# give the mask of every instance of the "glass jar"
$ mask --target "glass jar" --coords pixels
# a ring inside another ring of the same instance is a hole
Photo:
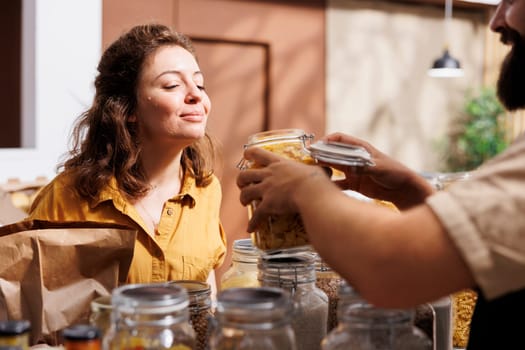
[[[103,338],[105,334],[110,327],[111,321],[112,306],[111,301],[111,296],[101,296],[94,299],[90,304],[90,308],[91,310],[89,318],[89,323],[94,326],[98,328],[101,332]]]
[[[30,322],[26,320],[7,320],[5,321],[0,321],[0,346],[11,346],[18,347],[24,350],[27,350],[29,347],[29,342]]]
[[[432,343],[418,328],[413,326],[414,311],[402,309],[387,309],[377,308],[365,302],[352,287],[343,282],[339,290],[340,299],[338,311],[339,325],[330,332],[322,342],[322,350],[432,350]]]
[[[223,290],[234,287],[256,287],[260,285],[258,279],[258,271],[257,264],[260,254],[259,250],[254,247],[252,240],[248,238],[249,239],[243,239],[235,240],[233,244],[232,257],[232,264],[229,269],[225,272],[221,278],[220,289]]]
[[[259,278],[262,286],[277,287],[284,289],[291,294],[294,302],[294,314],[292,324],[296,337],[298,348],[302,350],[319,349],[321,341],[327,332],[328,306],[328,297],[322,290],[316,287],[316,282],[315,259],[311,253],[295,253],[263,254],[260,259],[259,264]]]
[[[179,280],[170,282],[185,288],[189,296],[189,302],[190,322],[196,334],[196,350],[205,350],[209,349],[209,337],[211,332],[211,328],[214,323],[214,316],[211,308],[212,304],[211,297],[211,288],[209,283],[191,280]]]
[[[216,312],[217,326],[214,330],[210,339],[210,346],[212,350],[293,350],[297,349],[293,330],[290,323],[293,309],[293,303],[289,294],[282,289],[265,287],[249,287],[247,288],[232,288],[222,291],[218,294]]]
[[[195,349],[195,334],[189,322],[188,295],[185,289],[174,284],[162,283],[155,284],[129,284],[115,289],[112,294],[113,311],[111,317],[111,326],[103,340],[103,347],[107,350],[151,350],[155,349],[186,350]]]
[[[99,329],[95,326],[90,325],[78,324],[67,328],[62,331],[62,336],[64,340],[64,346],[65,350],[101,350],[101,333]]]
[[[308,245],[309,242],[301,218],[299,214],[271,215],[264,224],[260,226],[256,232],[252,235],[254,243],[258,248],[267,251],[283,249]],[[244,148],[253,147],[259,147],[277,154],[280,156],[307,164],[315,164],[315,160],[311,157],[307,147],[307,142],[309,143],[314,135],[307,135],[302,129],[280,129],[257,133],[250,136]],[[239,169],[253,168],[257,168],[258,165],[243,159],[238,165]],[[250,218],[257,205],[254,201],[248,208]]]
[[[321,259],[317,253],[314,253],[315,258],[316,276],[316,286],[326,294],[328,298],[328,308],[327,329],[327,333],[337,326],[337,307],[339,299],[338,289],[343,280],[340,275],[336,272]]]

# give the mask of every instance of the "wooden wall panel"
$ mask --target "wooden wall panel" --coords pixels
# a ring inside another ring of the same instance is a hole
[[[0,140],[0,148],[16,148],[21,146],[21,49],[21,0],[12,0],[10,1],[2,2],[2,9],[0,12],[0,39],[3,48],[0,56],[1,78],[2,84],[0,84],[0,104],[2,107],[1,115]]]

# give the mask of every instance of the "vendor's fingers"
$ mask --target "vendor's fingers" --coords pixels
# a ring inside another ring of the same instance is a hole
[[[249,147],[244,152],[244,158],[254,162],[259,166],[263,167],[273,162],[283,159],[276,154],[258,147]]]
[[[261,188],[262,184],[251,184],[247,186],[246,186],[241,189],[240,196],[240,200],[241,204],[245,206],[256,200],[260,200],[261,198]]]
[[[255,232],[262,222],[268,218],[268,215],[258,207],[252,214],[252,216],[249,221],[248,223],[247,232]]]
[[[237,176],[237,186],[241,189],[254,183],[258,183],[261,182],[265,175],[266,171],[265,169],[247,169],[249,170],[241,171]]]

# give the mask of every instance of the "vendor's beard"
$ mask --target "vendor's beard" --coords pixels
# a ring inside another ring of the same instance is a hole
[[[502,42],[513,45],[512,49],[506,56],[502,65],[497,85],[498,97],[505,107],[510,111],[516,110],[525,107],[525,38],[521,36],[518,32],[511,30],[506,30],[502,32]]]

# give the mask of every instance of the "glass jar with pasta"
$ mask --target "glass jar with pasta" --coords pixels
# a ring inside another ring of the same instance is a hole
[[[252,239],[255,246],[262,250],[268,251],[277,250],[307,246],[309,243],[301,218],[298,214],[284,214],[278,215],[270,216],[266,222],[258,228],[256,232],[252,233]],[[272,152],[280,156],[307,164],[315,164],[316,162],[310,155],[307,147],[314,135],[307,135],[302,129],[279,129],[252,134],[249,138],[245,148],[252,147],[259,147]],[[238,165],[239,169],[257,168],[257,164],[247,161],[243,159]],[[248,208],[250,218],[257,205],[254,201]]]

